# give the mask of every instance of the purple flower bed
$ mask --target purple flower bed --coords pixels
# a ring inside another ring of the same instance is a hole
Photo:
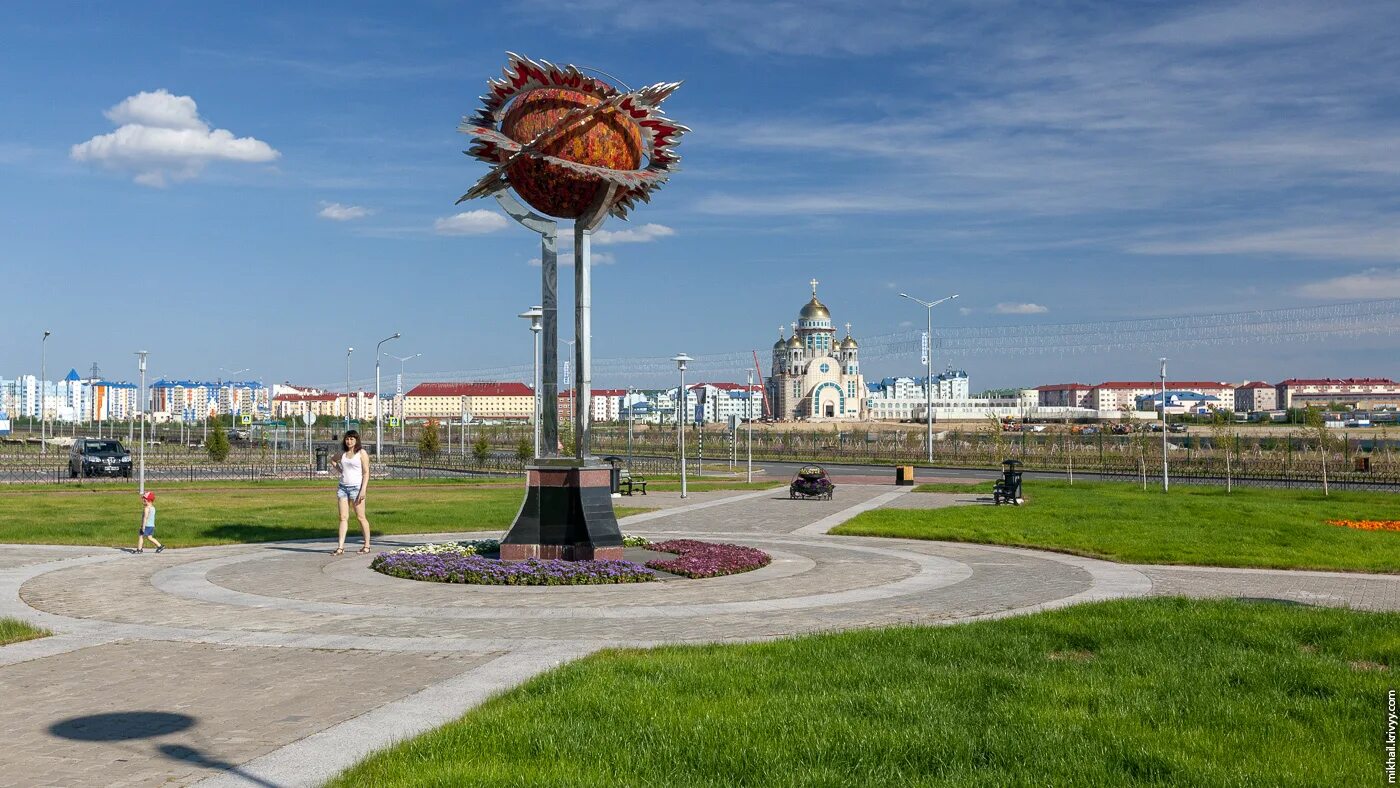
[[[771,556],[761,550],[732,544],[710,543],[686,539],[653,543],[648,546],[649,550],[679,554],[673,559],[659,559],[647,562],[646,567],[692,578],[707,578],[746,572],[768,565],[771,561]]]
[[[388,553],[375,557],[371,569],[394,577],[435,582],[495,585],[578,585],[644,582],[656,580],[656,572],[634,562],[617,560],[574,561],[529,559],[522,561],[508,562],[471,555],[439,554],[402,554]]]

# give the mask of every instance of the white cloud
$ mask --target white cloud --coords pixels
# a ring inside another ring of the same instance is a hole
[[[616,257],[611,253],[595,251],[591,253],[591,260],[593,265],[614,265],[617,261]],[[561,267],[572,267],[574,262],[571,254],[560,254],[557,258],[558,265]],[[528,259],[528,264],[533,267],[540,267],[542,264],[541,258],[536,257]]]
[[[277,159],[281,154],[265,142],[251,137],[237,138],[227,129],[212,129],[199,115],[195,101],[190,96],[176,96],[163,89],[130,96],[106,112],[105,116],[119,127],[115,131],[72,146],[69,156],[76,161],[95,163],[109,169],[134,173],[136,183],[157,187],[197,177],[211,160],[263,164]]]
[[[370,209],[360,206],[348,205],[332,202],[321,202],[322,209],[317,214],[321,218],[337,221],[349,221],[366,217],[373,213]]]
[[[1048,307],[1033,303],[1021,303],[1003,302],[997,304],[993,311],[997,314],[1010,314],[1015,315],[1038,314],[1045,313],[1049,311]]]
[[[1371,269],[1361,273],[1346,275],[1303,285],[1297,289],[1298,294],[1307,297],[1325,299],[1355,299],[1400,298],[1400,269]]]
[[[671,228],[660,224],[650,223],[641,226],[614,231],[600,230],[593,233],[592,239],[593,245],[605,245],[625,243],[646,243],[674,235],[675,231]]]
[[[473,210],[459,213],[449,217],[443,217],[436,220],[433,227],[438,234],[447,235],[472,235],[485,234],[505,229],[508,225],[507,219],[498,213],[487,210]]]
[[[959,313],[964,316],[972,314],[975,310],[969,307],[959,307]]]

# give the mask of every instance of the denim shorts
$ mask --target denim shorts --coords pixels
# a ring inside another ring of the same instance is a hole
[[[337,498],[350,501],[352,504],[358,499],[360,487],[356,485],[337,484]]]
[[[142,527],[140,532],[142,536],[146,536],[149,537],[154,535],[155,529],[154,525],[148,525]]]

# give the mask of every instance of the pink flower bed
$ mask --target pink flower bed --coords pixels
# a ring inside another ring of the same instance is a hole
[[[648,568],[692,578],[707,578],[746,572],[768,565],[772,557],[760,550],[733,544],[710,543],[687,539],[651,543],[647,548],[651,550],[678,554],[674,559],[659,559],[647,562]]]

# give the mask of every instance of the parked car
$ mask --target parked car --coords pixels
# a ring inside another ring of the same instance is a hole
[[[1183,433],[1187,432],[1187,424],[1176,422],[1168,425],[1169,432],[1178,433]]]
[[[131,477],[132,473],[132,460],[130,451],[124,448],[118,440],[108,439],[80,438],[74,441],[70,450],[69,461],[70,478],[75,478],[80,474],[86,477],[102,475]]]

